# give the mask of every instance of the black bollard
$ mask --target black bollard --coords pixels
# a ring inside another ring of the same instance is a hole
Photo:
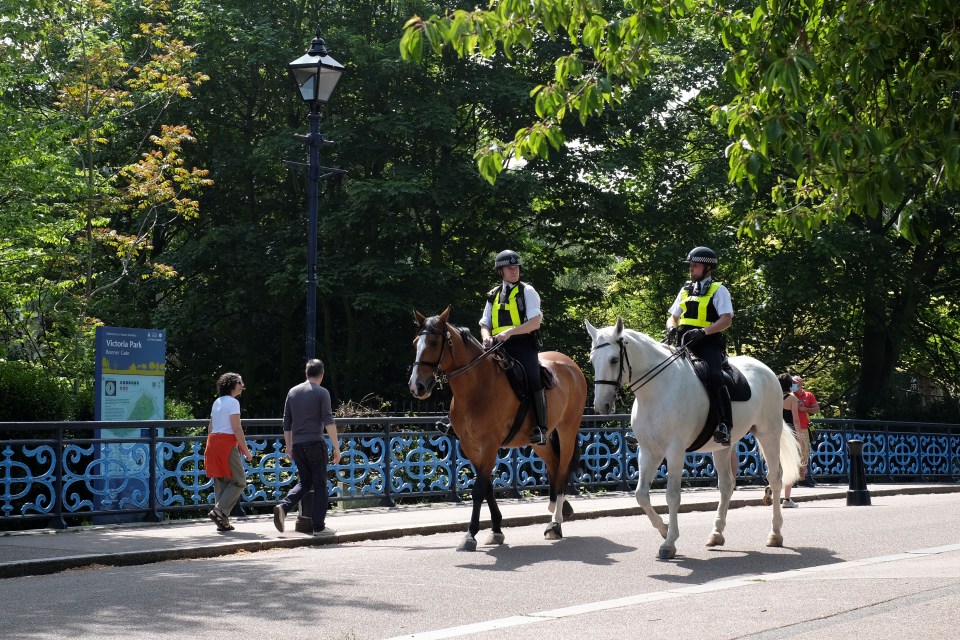
[[[852,439],[848,441],[848,451],[850,466],[850,473],[849,488],[847,494],[847,506],[871,506],[871,500],[869,492],[867,488],[863,460],[863,440]]]
[[[313,490],[309,490],[298,503],[298,516],[296,521],[295,530],[300,533],[313,534],[312,505],[313,507]]]

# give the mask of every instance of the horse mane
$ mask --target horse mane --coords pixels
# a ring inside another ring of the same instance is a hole
[[[484,350],[483,344],[472,334],[469,328],[456,325],[448,322],[447,324],[447,328],[458,333],[465,345],[471,345],[482,351]],[[435,316],[427,319],[425,326],[435,329],[437,322],[437,317]]]
[[[483,347],[482,343],[472,334],[470,329],[466,327],[461,327],[454,325],[450,325],[450,327],[458,332],[465,344],[470,344],[478,348],[482,351]]]

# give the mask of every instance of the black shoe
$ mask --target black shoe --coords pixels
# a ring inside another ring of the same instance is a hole
[[[803,480],[797,483],[800,487],[801,486],[809,488],[814,488],[816,485],[815,481],[812,478],[808,477]]]
[[[535,427],[532,433],[531,432],[530,444],[535,445],[545,445],[547,442],[547,431],[540,427]]]
[[[722,445],[730,445],[730,429],[724,422],[718,425],[713,437],[716,442]]]

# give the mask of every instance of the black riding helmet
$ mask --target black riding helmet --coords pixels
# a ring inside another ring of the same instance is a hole
[[[520,256],[515,251],[509,250],[504,250],[497,254],[495,261],[495,269],[498,274],[502,274],[501,269],[507,266],[521,266],[522,262]]]
[[[701,246],[693,249],[689,252],[687,256],[682,262],[686,264],[695,263],[701,263],[706,265],[712,270],[718,266],[718,258],[716,253],[708,247]]]

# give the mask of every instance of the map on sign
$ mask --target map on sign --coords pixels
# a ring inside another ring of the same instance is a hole
[[[101,389],[101,402],[100,419],[105,421],[162,420],[164,416],[164,381],[162,377],[153,376],[127,375],[117,376],[104,374]]]

